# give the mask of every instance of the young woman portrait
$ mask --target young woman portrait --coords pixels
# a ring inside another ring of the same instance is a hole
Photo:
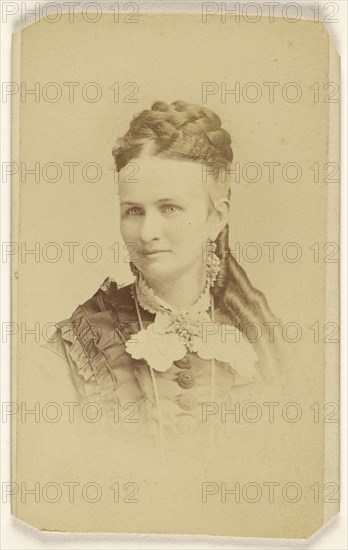
[[[138,418],[142,431],[151,437],[191,435],[205,429],[203,414],[208,402],[232,404],[240,387],[270,384],[278,375],[278,345],[265,327],[276,320],[263,293],[254,286],[231,252],[229,230],[230,208],[233,197],[229,175],[233,159],[231,136],[223,127],[219,116],[205,107],[180,101],[169,104],[158,100],[150,108],[135,115],[126,134],[118,138],[112,152],[118,177],[118,192],[120,207],[120,231],[127,249],[134,280],[130,285],[119,285],[116,273],[110,274],[91,298],[76,309],[70,318],[57,323],[55,335],[44,347],[54,352],[71,399],[83,403],[96,402],[111,416],[115,406],[126,407]],[[50,372],[53,377],[55,366],[50,362]]]

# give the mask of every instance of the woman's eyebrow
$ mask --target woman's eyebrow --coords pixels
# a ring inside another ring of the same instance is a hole
[[[178,197],[173,197],[169,198],[163,198],[156,201],[155,200],[155,204],[158,204],[166,202],[182,202],[182,200]],[[121,200],[120,205],[134,205],[141,206],[141,204],[133,201],[122,201]]]
[[[172,197],[170,198],[165,198],[157,200],[156,203],[157,204],[164,202],[181,202],[181,201],[180,197]]]

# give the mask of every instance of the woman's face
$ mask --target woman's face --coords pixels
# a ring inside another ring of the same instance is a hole
[[[213,227],[212,216],[209,212],[209,199],[208,194],[202,183],[202,168],[201,163],[164,159],[154,156],[144,156],[132,162],[133,171],[129,165],[120,171],[119,188],[121,215],[120,229],[128,250],[130,259],[144,275],[148,274],[153,278],[174,278],[191,267],[204,261],[204,248],[209,238],[217,238],[211,232]],[[139,169],[135,175],[134,165]]]

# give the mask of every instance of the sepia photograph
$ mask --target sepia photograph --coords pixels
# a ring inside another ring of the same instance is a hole
[[[211,109],[182,101],[170,103],[158,102],[133,117],[128,132],[120,138],[112,151],[119,180],[118,187],[120,218],[120,232],[128,252],[130,268],[135,278],[134,283],[119,288],[116,280],[108,277],[93,296],[77,309],[69,320],[61,322],[55,334],[45,347],[62,359],[54,366],[55,357],[46,357],[52,375],[65,376],[67,385],[76,390],[76,399],[84,403],[92,400],[112,409],[115,401],[122,406],[132,402],[144,418],[150,435],[190,434],[198,428],[202,407],[217,400],[229,408],[233,402],[235,386],[266,380],[278,375],[279,360],[276,341],[269,341],[260,329],[277,322],[263,293],[253,287],[245,271],[238,263],[230,250],[228,225],[231,193],[229,173],[233,157],[231,137],[221,126],[221,119]]]
[[[11,481],[4,493],[14,517],[42,533],[118,533],[308,540],[339,513],[339,342],[340,56],[325,19],[336,15],[281,2],[278,7],[253,3],[202,2],[189,9],[153,10],[137,3],[107,5],[97,2],[67,11],[58,3],[40,4],[31,20],[12,35],[12,80],[3,86],[3,98],[12,103],[12,157],[2,174],[11,181],[12,239],[3,246],[3,256],[11,265],[12,319],[2,332],[11,346],[11,400],[3,408],[3,417],[12,427]]]

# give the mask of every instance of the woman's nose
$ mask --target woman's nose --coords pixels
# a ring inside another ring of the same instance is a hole
[[[140,231],[140,238],[143,242],[147,242],[159,237],[161,228],[161,221],[159,216],[155,213],[147,213],[143,216],[143,220]]]

